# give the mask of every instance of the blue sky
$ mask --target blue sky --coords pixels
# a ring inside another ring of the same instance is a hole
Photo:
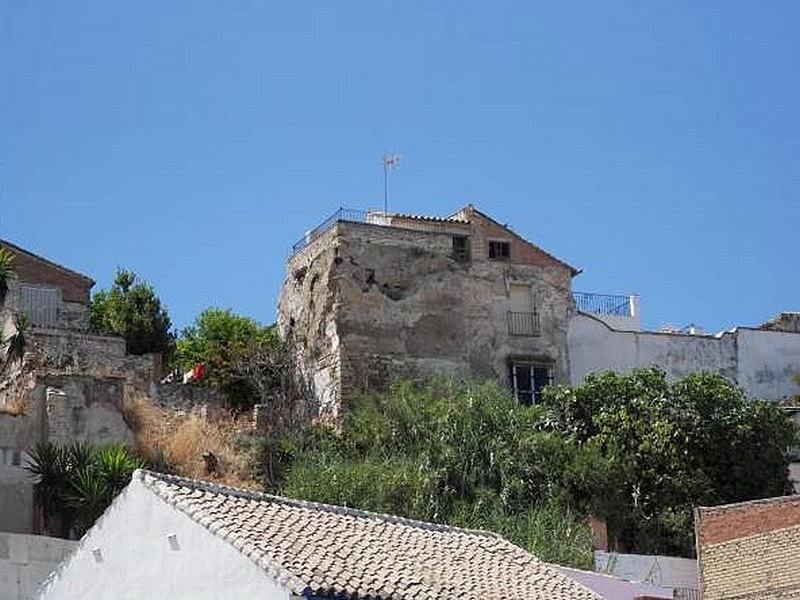
[[[383,202],[382,153],[401,152],[404,160],[390,178],[390,208],[399,212],[447,215],[469,202],[583,272],[573,282],[578,291],[640,293],[645,326],[696,324],[709,332],[763,322],[782,310],[800,310],[800,278],[797,268],[800,180],[800,3],[793,0],[766,2],[532,2],[430,2],[371,0],[367,2],[53,1],[5,1],[0,9],[0,236],[97,279],[96,289],[109,287],[117,267],[131,268],[154,287],[180,329],[208,306],[225,307],[270,324],[291,244],[340,206],[380,209]]]

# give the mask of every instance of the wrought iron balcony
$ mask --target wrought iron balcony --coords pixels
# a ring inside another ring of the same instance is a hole
[[[574,291],[573,295],[576,305],[577,311],[602,315],[615,315],[627,317],[633,316],[632,297],[627,295],[604,294],[580,292]]]
[[[540,336],[540,322],[539,313],[535,311],[531,312],[527,312],[507,311],[507,317],[508,331],[510,335],[531,336]]]

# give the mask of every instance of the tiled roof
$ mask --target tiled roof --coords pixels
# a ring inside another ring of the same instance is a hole
[[[95,283],[93,279],[85,275],[74,270],[52,261],[42,256],[14,244],[4,239],[0,239],[0,246],[8,248],[14,253],[23,253],[36,260],[69,274],[83,279],[89,282],[93,285]]]
[[[416,220],[430,222],[435,222],[446,223],[450,222],[461,223],[468,223],[468,221],[457,216],[457,214],[449,217],[442,217],[427,215],[400,213],[388,213],[387,217],[394,218],[399,218],[411,220]]]
[[[238,549],[295,594],[352,598],[442,600],[588,599],[596,600],[600,597],[520,548],[492,533],[461,529],[350,509],[247,492],[213,484],[143,471],[134,474],[159,497]]]

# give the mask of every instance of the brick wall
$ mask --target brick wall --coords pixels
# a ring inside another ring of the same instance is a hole
[[[759,598],[763,600],[800,597],[800,571],[797,567],[800,562],[800,499],[796,495],[709,508],[702,507],[696,510],[696,526],[701,588],[704,600],[736,600],[748,598]]]
[[[63,299],[67,302],[76,302],[88,306],[90,299],[90,290],[94,283],[92,279],[54,263],[7,242],[3,241],[0,245],[10,251],[14,258],[13,267],[19,280],[34,284],[46,285],[60,288],[63,293]]]
[[[697,516],[698,520],[697,527],[698,544],[702,548],[715,544],[793,526],[800,525],[800,496],[787,496],[778,498],[755,501],[718,507],[700,507]]]

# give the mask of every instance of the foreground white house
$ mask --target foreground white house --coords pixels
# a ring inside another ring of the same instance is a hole
[[[143,598],[277,600],[328,598],[419,599],[453,598],[490,600],[541,599],[600,599],[598,595],[532,555],[492,533],[449,527],[345,508],[280,498],[141,470],[134,473],[132,481],[80,543],[75,553],[65,561],[40,590],[38,598],[66,600],[93,598],[138,599]]]

